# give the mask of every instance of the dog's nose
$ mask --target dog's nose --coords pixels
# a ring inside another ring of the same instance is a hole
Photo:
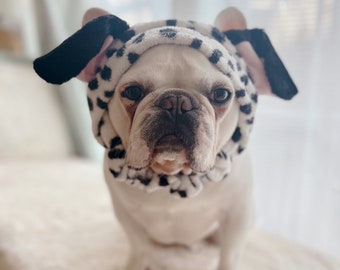
[[[183,114],[192,110],[193,108],[192,100],[187,96],[180,94],[170,94],[161,99],[160,104],[159,104],[162,109],[170,112],[172,116]]]

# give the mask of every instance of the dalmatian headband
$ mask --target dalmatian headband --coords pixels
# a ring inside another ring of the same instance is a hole
[[[272,72],[267,72],[268,79],[275,94],[284,99],[289,99],[296,93],[296,89],[283,65],[263,31],[258,29],[241,31],[230,31],[222,33],[215,27],[190,21],[184,21],[170,20],[141,24],[131,28],[123,21],[112,15],[99,17],[87,24],[80,30],[53,51],[35,61],[34,66],[37,73],[48,82],[60,84],[79,74],[95,55],[100,53],[108,36],[112,36],[115,41],[104,50],[105,56],[96,69],[96,73],[88,84],[88,103],[91,114],[94,135],[100,144],[106,148],[107,168],[116,181],[126,181],[132,185],[148,191],[152,191],[161,188],[168,188],[171,193],[183,197],[189,197],[198,194],[206,181],[219,181],[225,179],[230,171],[232,157],[242,152],[246,147],[254,120],[254,116],[257,100],[257,93],[245,61],[234,46],[248,39],[261,39],[266,41],[267,51],[261,46],[254,46],[256,53],[269,56],[264,69],[272,69],[281,71],[271,76]],[[158,175],[148,169],[138,171],[128,168],[124,163],[125,151],[117,134],[109,120],[107,111],[109,102],[113,98],[116,86],[122,76],[138,59],[144,52],[160,44],[173,44],[186,46],[199,51],[226,76],[232,80],[236,90],[236,99],[240,108],[238,125],[230,139],[216,157],[215,168],[207,174],[201,175],[196,174],[171,176]],[[80,50],[79,44],[86,43],[86,50]]]
[[[232,79],[234,85],[238,85],[238,99],[241,113],[239,128],[236,132],[246,134],[235,141],[239,149],[245,148],[253,120],[256,102],[256,93],[248,76],[245,63],[238,57],[235,48],[222,33],[213,27],[192,22],[188,22],[170,20],[166,21],[162,21],[136,26],[127,30],[128,36],[131,37],[127,42],[116,43],[113,47],[109,48],[106,54],[108,58],[102,66],[97,69],[97,74],[95,78],[88,83],[88,101],[93,123],[93,132],[99,142],[107,148],[110,144],[112,137],[104,134],[113,134],[113,130],[108,130],[111,125],[105,126],[107,123],[104,119],[108,105],[114,94],[114,90],[120,79],[132,64],[133,65],[144,52],[158,45],[165,44],[173,44],[185,46],[192,48],[201,52],[211,63],[216,65],[222,73]],[[242,128],[243,132],[239,132]]]

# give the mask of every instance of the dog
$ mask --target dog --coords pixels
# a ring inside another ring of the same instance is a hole
[[[131,246],[131,252],[125,270],[154,270],[167,269],[176,270],[203,269],[233,270],[237,268],[253,217],[252,180],[251,165],[247,145],[253,125],[258,94],[274,95],[287,100],[296,95],[297,88],[263,30],[257,29],[248,30],[244,16],[235,8],[227,8],[218,15],[214,26],[188,21],[170,20],[147,23],[129,27],[125,21],[100,9],[90,9],[84,16],[83,27],[54,50],[34,61],[34,70],[49,83],[62,84],[75,76],[88,83],[87,97],[93,125],[94,136],[105,149],[104,168],[105,178],[111,194],[115,213],[127,235]]]

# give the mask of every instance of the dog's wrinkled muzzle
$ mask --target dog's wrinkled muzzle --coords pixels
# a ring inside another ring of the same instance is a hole
[[[182,172],[188,173],[192,171],[201,172],[208,170],[211,165],[207,163],[205,164],[199,161],[197,149],[206,150],[201,147],[210,149],[207,153],[211,152],[213,145],[213,140],[207,140],[213,132],[212,121],[206,120],[208,114],[204,113],[204,109],[196,97],[181,89],[172,89],[163,91],[151,106],[147,106],[148,110],[136,112],[136,118],[132,127],[130,145],[127,154],[127,162],[129,166],[136,169],[140,169],[149,166],[156,172],[173,175]],[[134,156],[141,156],[145,159],[135,159]]]

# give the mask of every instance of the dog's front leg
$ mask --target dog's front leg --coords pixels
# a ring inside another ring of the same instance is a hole
[[[149,255],[150,245],[149,241],[150,241],[145,232],[137,222],[133,219],[129,213],[113,195],[113,200],[115,212],[116,215],[128,238],[130,245],[130,254],[128,259],[127,264],[123,270],[149,270]]]
[[[245,202],[234,206],[222,222],[219,233],[220,246],[221,250],[220,261],[218,270],[236,270],[238,266],[240,258],[243,252],[244,246],[246,241],[247,233],[253,221],[253,205],[250,199]]]

